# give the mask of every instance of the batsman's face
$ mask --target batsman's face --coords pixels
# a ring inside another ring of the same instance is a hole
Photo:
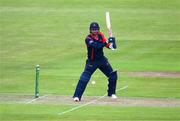
[[[92,29],[91,32],[94,36],[95,35],[99,33],[99,30],[97,29]]]

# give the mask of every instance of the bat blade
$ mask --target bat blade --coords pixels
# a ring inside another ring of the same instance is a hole
[[[108,31],[109,36],[112,37],[113,35],[112,36],[112,31],[110,19],[110,15],[109,12],[106,12],[106,24]]]

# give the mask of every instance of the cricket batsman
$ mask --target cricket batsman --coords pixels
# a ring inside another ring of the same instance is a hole
[[[96,22],[92,22],[89,28],[90,34],[86,36],[85,43],[87,47],[87,57],[86,64],[84,70],[81,75],[78,83],[75,90],[73,98],[75,102],[77,102],[81,101],[82,96],[89,81],[91,77],[91,76],[96,70],[97,69],[101,70],[106,76],[108,79],[108,88],[107,93],[109,97],[113,98],[117,98],[116,93],[117,74],[117,71],[113,71],[113,70],[108,60],[104,55],[103,48],[105,47],[113,50],[116,49],[116,45],[115,38],[113,37],[109,37],[107,41],[102,32],[100,32],[100,28],[98,23]]]

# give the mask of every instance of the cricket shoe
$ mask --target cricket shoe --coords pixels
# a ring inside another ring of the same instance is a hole
[[[114,94],[112,94],[111,97],[113,99],[117,99],[118,97]]]
[[[72,99],[76,102],[79,102],[81,100],[77,97],[75,97]]]

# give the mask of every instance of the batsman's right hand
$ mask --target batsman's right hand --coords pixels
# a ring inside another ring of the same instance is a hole
[[[112,43],[113,48],[116,49],[117,48],[116,43],[115,37],[109,37],[108,39],[108,43]]]

